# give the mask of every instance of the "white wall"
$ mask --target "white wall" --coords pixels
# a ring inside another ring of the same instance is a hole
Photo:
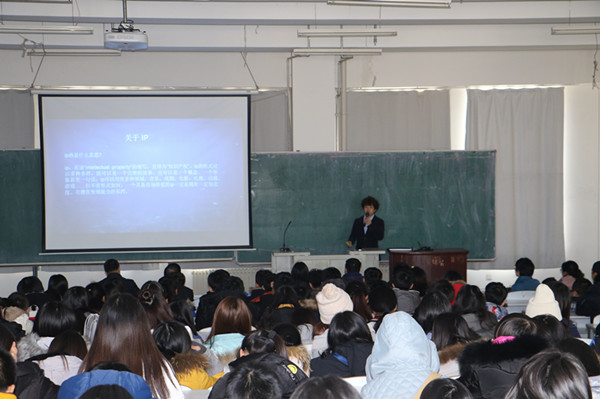
[[[480,85],[568,85],[565,95],[565,220],[567,258],[577,260],[588,277],[591,263],[600,257],[600,217],[598,208],[600,187],[599,165],[599,91],[591,89],[593,50],[495,51],[448,51],[422,52],[386,52],[381,56],[359,56],[347,62],[348,87],[466,87]],[[50,87],[59,86],[145,86],[157,88],[177,87],[186,88],[255,87],[240,53],[187,53],[169,52],[125,53],[119,57],[46,57],[42,59],[22,57],[19,50],[0,50],[0,86]],[[335,116],[335,90],[338,86],[337,57],[330,56],[294,59],[289,82],[292,86],[294,121],[294,149],[304,151],[334,151],[336,147]],[[287,53],[248,53],[247,62],[260,88],[288,87]],[[488,271],[470,270],[468,278],[482,287],[490,280],[499,280],[509,285],[515,280],[512,271]],[[13,290],[24,272],[1,270],[0,295],[5,295]],[[94,270],[91,274],[82,271],[66,273],[70,279],[84,284],[91,278],[102,278],[102,271]],[[157,270],[131,272],[139,283],[161,275]],[[556,269],[535,272],[537,277],[558,276]],[[471,269],[477,269],[480,265],[470,264]],[[42,281],[48,281],[44,270]]]
[[[600,126],[599,122],[600,114],[600,93],[598,89],[592,89],[591,84],[584,84],[565,88],[564,189],[565,211],[564,215],[565,231],[565,250],[566,258],[576,260],[588,278],[591,274],[591,267],[594,262],[600,259],[600,215],[599,211],[600,197],[600,175],[599,170],[600,148]]]
[[[371,87],[375,80],[377,87],[422,87],[435,86],[451,88],[485,85],[523,85],[527,84],[550,85],[570,85],[591,82],[593,50],[546,50],[528,51],[446,51],[386,53],[382,56],[372,57],[358,57],[348,63],[348,87]]]

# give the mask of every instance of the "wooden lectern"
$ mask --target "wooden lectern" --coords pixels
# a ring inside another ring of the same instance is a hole
[[[389,258],[389,272],[390,282],[393,276],[394,265],[400,262],[408,263],[408,265],[421,267],[425,271],[428,281],[434,281],[442,278],[447,271],[454,270],[460,273],[466,282],[467,258],[468,251],[464,249],[438,249],[430,251],[410,251],[388,248]]]

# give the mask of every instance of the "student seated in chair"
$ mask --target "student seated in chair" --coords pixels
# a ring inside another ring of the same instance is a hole
[[[17,398],[13,393],[15,389],[16,373],[15,361],[14,360],[10,353],[0,348],[0,398],[13,399]]]
[[[515,268],[515,274],[517,275],[517,279],[511,288],[511,292],[520,291],[535,291],[537,287],[540,283],[537,279],[532,278],[535,268],[533,262],[528,258],[521,258],[516,261]]]

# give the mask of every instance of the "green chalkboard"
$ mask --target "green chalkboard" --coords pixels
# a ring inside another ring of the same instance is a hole
[[[296,251],[309,251],[315,254],[336,254],[348,252],[344,242],[348,237],[353,219],[361,215],[360,200],[367,195],[374,195],[381,204],[378,214],[386,222],[386,236],[380,243],[380,248],[429,246],[436,248],[460,247],[469,250],[469,259],[491,259],[495,256],[494,195],[495,151],[479,151],[475,152],[366,153],[299,153],[253,154],[251,160],[252,229],[255,251],[239,251],[239,262],[268,262],[272,253],[281,247],[284,227],[292,220],[287,236],[287,246]],[[42,193],[40,152],[36,150],[0,151],[0,224],[0,264],[16,264],[102,261],[111,256],[124,260],[143,260],[216,258],[233,258],[233,251],[159,252],[105,254],[68,254],[40,255],[42,248]]]
[[[285,243],[294,251],[309,251],[315,254],[340,254],[348,251],[344,243],[349,235],[353,219],[362,215],[360,200],[370,194],[380,201],[378,216],[384,219],[386,226],[385,238],[380,243],[380,248],[400,247],[411,248],[426,246],[437,248],[464,248],[469,250],[469,259],[490,259],[495,257],[495,218],[494,209],[495,151],[455,152],[343,153],[299,153],[255,154],[251,160],[251,187],[254,245],[261,252],[242,254],[248,260],[263,258],[263,252],[269,253],[281,247],[283,231],[288,222],[292,220]]]

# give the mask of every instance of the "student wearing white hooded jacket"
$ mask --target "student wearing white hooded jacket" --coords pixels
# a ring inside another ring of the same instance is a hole
[[[397,312],[386,315],[377,333],[371,355],[368,359],[365,367],[367,383],[362,389],[361,394],[364,399],[392,398],[399,399],[412,399],[419,396],[423,388],[432,380],[441,376],[437,373],[439,369],[439,359],[435,344],[427,338],[421,326],[408,314],[404,312]]]

